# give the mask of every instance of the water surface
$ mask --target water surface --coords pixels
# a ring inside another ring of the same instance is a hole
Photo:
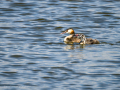
[[[119,28],[120,28],[120,0],[96,0],[98,1],[92,0],[54,0],[1,0],[0,5],[0,89],[3,90],[34,90],[32,89],[39,90],[120,90],[120,32]],[[101,44],[87,45],[80,45],[76,44],[70,45],[63,42],[64,37],[68,35],[68,34],[61,35],[60,33],[67,28],[73,28],[76,33],[81,33],[85,34],[87,38],[91,38],[98,39]]]

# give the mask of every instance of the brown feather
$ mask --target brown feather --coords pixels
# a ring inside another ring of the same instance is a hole
[[[73,36],[75,35],[70,35],[66,37],[65,37],[64,41],[67,43],[79,43],[81,40],[79,38],[75,37]],[[89,38],[87,38],[85,44],[99,44],[99,41],[95,39]]]
[[[95,39],[89,38],[86,39],[86,44],[99,44],[99,41]]]

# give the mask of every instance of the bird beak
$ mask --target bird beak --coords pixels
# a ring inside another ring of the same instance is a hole
[[[66,31],[65,31],[60,34],[62,34],[66,33]]]

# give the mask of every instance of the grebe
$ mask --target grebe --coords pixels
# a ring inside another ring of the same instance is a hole
[[[86,38],[84,34],[75,34],[74,30],[71,28],[70,28],[66,30],[62,33],[60,34],[69,33],[70,35],[65,37],[64,40],[64,42],[69,43],[73,43],[86,44],[99,44],[99,41],[95,39],[90,38]]]

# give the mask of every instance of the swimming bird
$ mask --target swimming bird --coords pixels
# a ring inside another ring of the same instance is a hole
[[[68,29],[61,33],[61,34],[68,33],[71,35],[65,37],[64,40],[64,42],[69,43],[73,43],[86,44],[99,44],[99,41],[95,39],[90,38],[86,38],[84,34],[75,34],[75,31],[71,28]]]

